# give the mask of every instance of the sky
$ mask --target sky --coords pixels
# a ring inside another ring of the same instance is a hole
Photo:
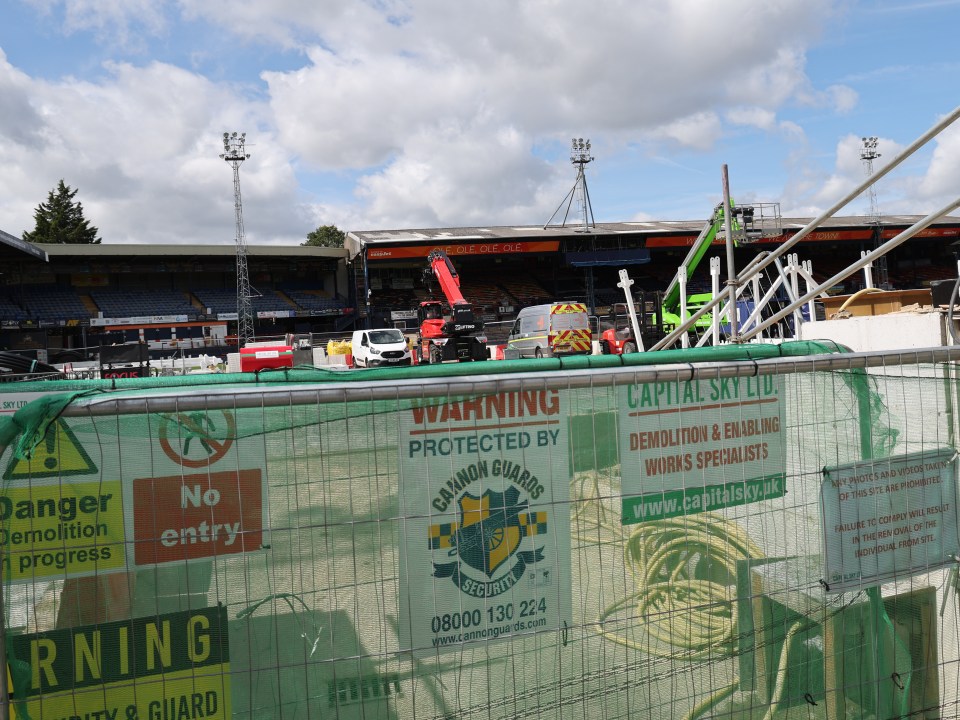
[[[865,180],[862,137],[877,137],[876,171],[960,106],[959,0],[601,0],[597,3],[546,0],[1,0],[0,16],[0,229],[18,237],[34,228],[34,211],[63,179],[105,243],[234,244],[236,237],[233,166],[221,159],[223,132],[245,133],[247,158],[239,167],[244,235],[247,244],[299,245],[321,224],[347,231],[540,225],[563,220],[578,172],[570,157],[571,138],[590,139],[592,160],[584,170],[595,222],[707,219],[721,198],[724,165],[735,202],[778,203],[783,217],[816,217]],[[960,121],[952,124],[875,184],[874,199],[880,214],[926,215],[960,196]],[[870,195],[865,192],[837,214],[869,214]],[[584,209],[574,201],[567,222],[579,221]]]

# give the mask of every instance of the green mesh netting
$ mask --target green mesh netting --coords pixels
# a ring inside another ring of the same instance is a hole
[[[879,581],[829,589],[823,545],[839,531],[823,526],[824,470],[953,448],[952,418],[956,389],[951,366],[885,366],[879,369],[793,372],[816,356],[843,351],[828,343],[786,343],[629,355],[338,372],[302,368],[248,375],[17,384],[16,391],[45,395],[0,422],[4,492],[0,506],[6,645],[17,717],[164,718],[737,717],[890,717],[921,712],[950,714],[957,703],[956,609],[947,598],[949,565],[932,557]],[[955,527],[940,524],[936,546],[945,548]],[[780,360],[782,373],[760,365]]]

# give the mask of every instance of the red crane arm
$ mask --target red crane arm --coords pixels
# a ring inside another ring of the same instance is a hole
[[[451,306],[456,305],[468,304],[459,289],[460,283],[459,277],[452,263],[443,250],[438,249],[431,252],[428,257],[432,272],[438,281],[446,299]]]

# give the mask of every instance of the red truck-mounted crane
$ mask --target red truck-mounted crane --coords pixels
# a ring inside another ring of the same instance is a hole
[[[434,280],[438,281],[451,314],[445,318],[444,301],[433,299],[421,302],[418,310],[419,332],[417,358],[419,363],[438,363],[450,360],[462,362],[486,360],[488,356],[485,337],[478,335],[483,327],[482,321],[475,316],[473,308],[459,291],[460,279],[451,261],[443,250],[437,249],[430,252],[427,259],[429,266],[424,272],[424,281],[431,289]]]

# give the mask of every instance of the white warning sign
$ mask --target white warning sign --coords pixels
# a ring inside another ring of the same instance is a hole
[[[849,464],[825,469],[821,490],[821,501],[826,581],[831,592],[872,585],[953,564],[960,551],[957,499],[957,452],[951,448]]]
[[[554,630],[571,624],[570,571],[570,461],[565,411],[558,390],[505,392],[413,407],[401,414],[401,504],[404,542],[401,547],[401,647],[423,655],[462,649],[465,644]]]

